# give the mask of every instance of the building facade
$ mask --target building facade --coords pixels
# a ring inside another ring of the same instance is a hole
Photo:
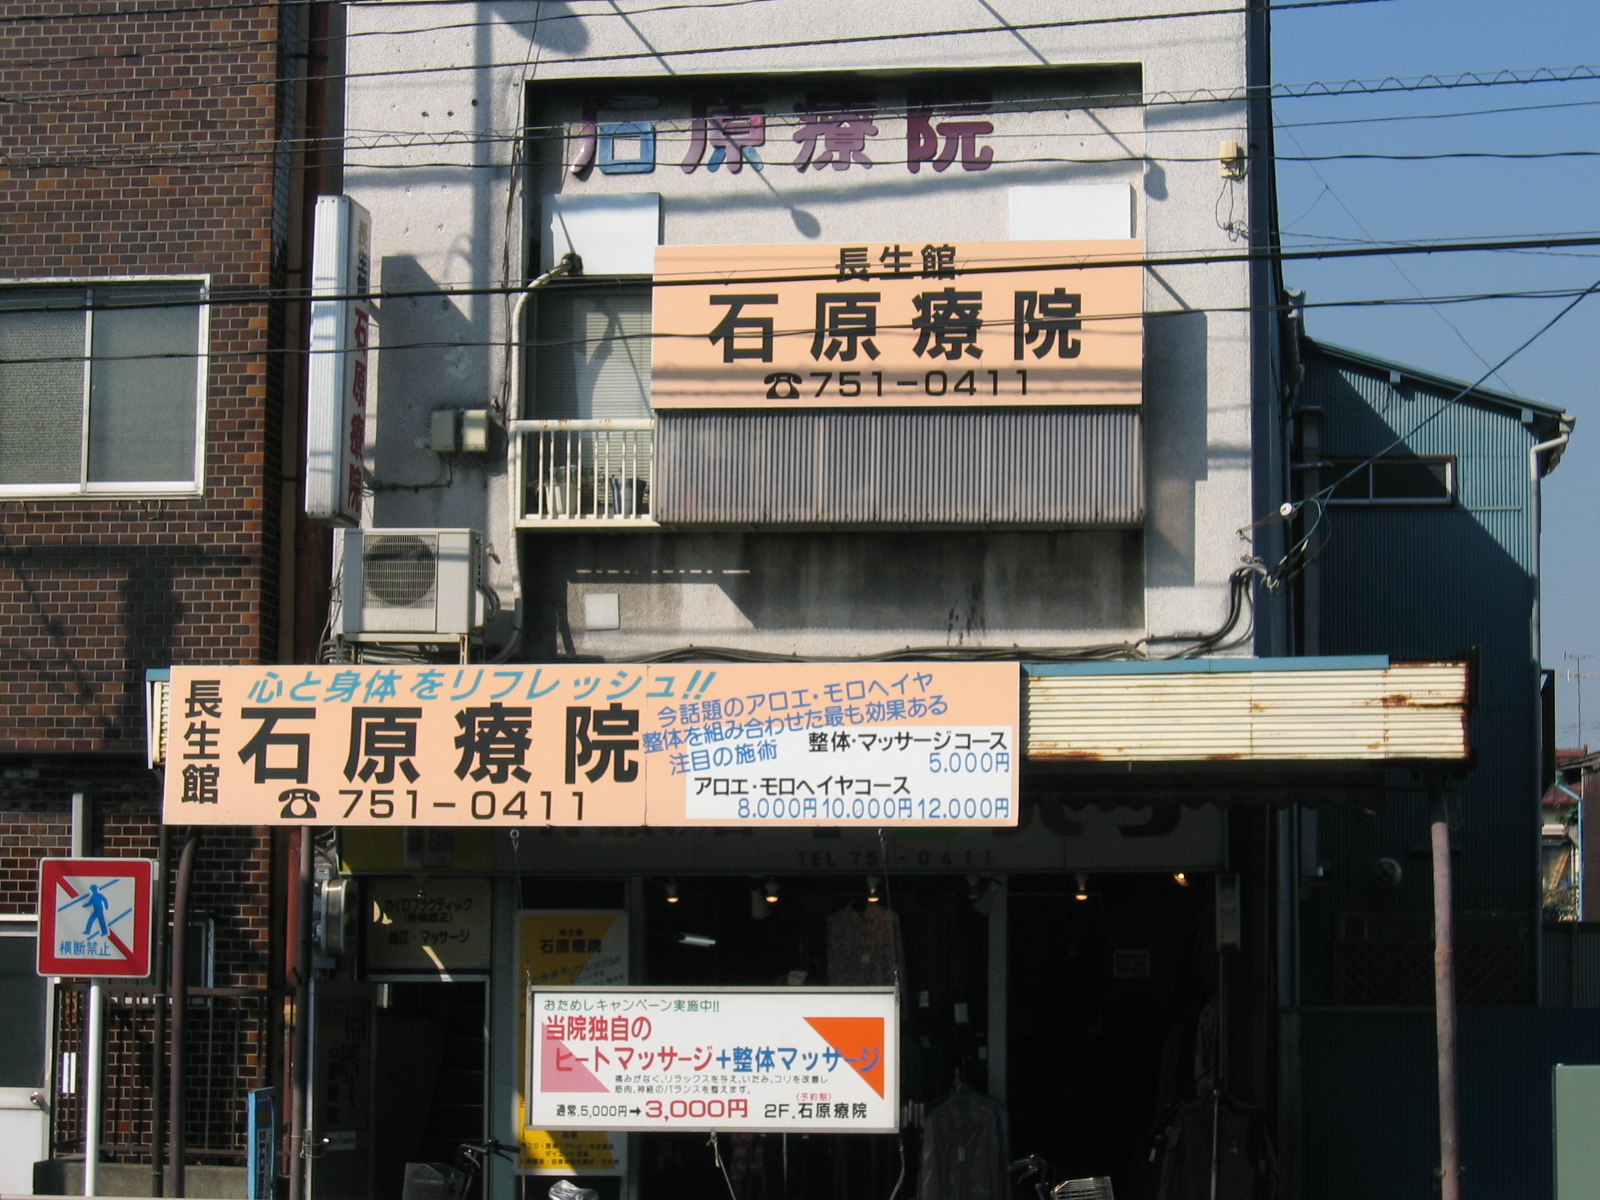
[[[33,977],[39,856],[167,857],[157,776],[147,765],[145,670],[182,661],[270,661],[293,656],[295,553],[316,564],[315,531],[296,520],[302,359],[285,351],[303,342],[302,265],[305,199],[326,186],[304,129],[322,96],[307,85],[309,41],[326,21],[312,6],[80,8],[9,6],[4,10],[4,72],[15,101],[0,120],[6,165],[0,192],[8,236],[0,253],[0,508],[5,540],[0,609],[7,668],[0,718],[5,893],[0,901],[9,1017],[0,1137],[0,1189],[30,1192],[38,1159],[82,1167],[82,986]],[[270,998],[284,982],[282,914],[272,915],[284,838],[262,829],[214,830],[199,849],[190,932],[198,1020],[214,1041],[189,1083],[189,1143],[195,1168],[243,1165],[243,1092],[272,1083],[282,1064],[283,1015]],[[157,980],[109,991],[103,1186],[150,1187],[150,1145],[164,1141]],[[71,1182],[47,1170],[41,1188]]]

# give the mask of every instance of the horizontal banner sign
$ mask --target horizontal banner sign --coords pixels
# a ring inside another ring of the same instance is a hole
[[[171,672],[163,818],[170,823],[247,825],[590,826],[1010,826],[1016,824],[1020,678],[1015,663],[639,665],[174,667]]]
[[[532,1127],[554,1130],[884,1133],[897,1130],[899,1061],[895,989],[761,988],[757,989],[640,988],[531,990],[529,1008],[526,1122]]]
[[[1139,240],[1101,242],[875,243],[858,245],[678,246],[657,248],[653,309],[652,402],[654,408],[917,407],[1140,404],[1142,391],[1142,273]]]

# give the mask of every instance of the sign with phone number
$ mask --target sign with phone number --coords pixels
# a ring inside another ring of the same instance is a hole
[[[176,667],[171,671],[163,819],[187,824],[729,826],[904,825],[1015,826],[1020,702],[1018,666],[999,663],[567,665]]]
[[[897,1005],[894,988],[632,988],[529,990],[526,1068],[527,1124],[551,1130],[885,1133],[897,1130],[899,1061]]]

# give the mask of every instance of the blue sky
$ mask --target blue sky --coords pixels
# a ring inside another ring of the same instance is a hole
[[[1600,157],[1511,161],[1488,160],[1281,162],[1278,171],[1281,219],[1286,234],[1320,238],[1399,240],[1600,232]],[[1274,15],[1273,75],[1281,83],[1600,64],[1600,4],[1593,0],[1384,0],[1318,10],[1288,10]],[[1584,663],[1584,742],[1600,746],[1600,623],[1596,619],[1596,590],[1600,585],[1600,516],[1594,493],[1600,458],[1600,294],[1594,295],[1504,368],[1492,385],[1561,405],[1579,419],[1566,459],[1544,485],[1544,664],[1558,669],[1560,744],[1578,744],[1577,687],[1563,673],[1578,666],[1564,654],[1596,655]],[[1280,156],[1461,151],[1600,150],[1600,80],[1277,101]],[[1507,299],[1456,305],[1312,310],[1307,317],[1311,335],[1468,380],[1475,379],[1557,312],[1567,300]],[[1589,286],[1600,276],[1599,246],[1559,252],[1454,254],[1285,264],[1288,286],[1306,290],[1310,301]]]

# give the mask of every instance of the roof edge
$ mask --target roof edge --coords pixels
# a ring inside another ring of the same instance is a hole
[[[1567,428],[1576,422],[1574,416],[1558,405],[1485,387],[1366,352],[1324,341],[1307,336],[1302,340],[1316,351],[1330,357],[1385,371],[1398,371],[1407,376],[1442,388],[1460,392],[1464,391],[1473,398],[1520,410],[1526,408],[1557,421]]]

